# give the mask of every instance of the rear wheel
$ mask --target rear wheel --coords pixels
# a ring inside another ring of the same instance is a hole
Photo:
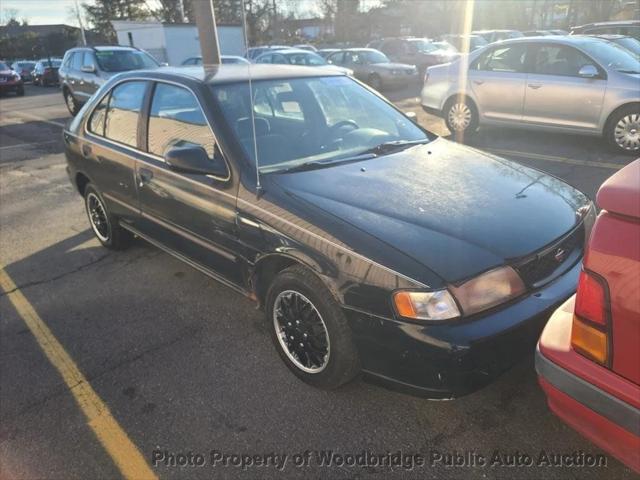
[[[444,119],[447,127],[456,141],[463,141],[465,137],[475,132],[478,127],[478,113],[475,105],[465,97],[456,96],[447,101],[444,110]]]
[[[265,308],[267,319],[271,327],[272,340],[280,356],[289,369],[299,378],[309,384],[322,389],[334,389],[353,379],[360,371],[359,359],[351,338],[351,332],[341,308],[319,278],[306,268],[296,265],[281,272],[272,283],[267,294]]]
[[[604,133],[606,139],[611,146],[619,152],[634,155],[640,153],[640,105],[631,105],[622,108],[613,114],[607,123]]]
[[[87,213],[91,227],[95,235],[103,246],[107,248],[117,250],[126,248],[130,242],[131,234],[119,225],[117,217],[113,216],[108,210],[101,195],[98,191],[92,184],[88,184],[85,188],[84,192],[86,213]]]

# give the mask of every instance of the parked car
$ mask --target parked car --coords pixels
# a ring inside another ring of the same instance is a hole
[[[347,49],[334,53],[327,58],[327,62],[334,65],[345,67],[353,71],[354,76],[362,81],[367,83],[378,91],[388,87],[397,86],[405,86],[416,81],[419,77],[415,66],[411,65],[396,63],[392,63],[383,53],[377,50],[365,48],[358,49]]]
[[[150,55],[145,51],[131,47],[121,46],[96,46],[94,47],[80,47],[71,49],[66,52],[59,73],[62,93],[67,107],[71,114],[75,115],[86,101],[111,77],[122,72],[143,69],[156,68],[161,65]]]
[[[441,37],[442,40],[452,45],[460,52],[470,52],[482,48],[489,43],[480,35],[468,35],[446,34]]]
[[[11,69],[18,73],[21,77],[24,82],[31,82],[33,79],[33,71],[37,62],[31,61],[26,61],[20,60],[15,62],[11,65]]]
[[[315,46],[308,44],[296,44],[298,45],[294,45],[293,48],[305,50],[313,52],[317,52],[318,50]]]
[[[0,60],[0,94],[4,94],[7,92],[13,92],[17,95],[20,96],[24,95],[24,84],[22,79],[18,73],[13,70],[4,62]]]
[[[597,202],[602,209],[596,221],[587,247],[576,295],[572,297],[554,313],[545,328],[536,351],[536,369],[550,409],[565,422],[607,452],[640,474],[640,188],[640,160],[636,160],[615,174],[602,185],[597,195]]]
[[[609,34],[601,34],[592,36],[610,41],[630,51],[634,54],[640,57],[640,41],[630,36]]]
[[[326,49],[321,49],[316,52],[319,55],[326,59],[327,57],[333,53],[340,51],[340,49],[338,48],[324,48]]]
[[[608,34],[612,34],[630,36],[640,40],[640,20],[622,20],[618,21],[596,22],[574,27],[571,28],[571,35],[582,34],[593,35]]]
[[[223,64],[214,72],[197,69],[173,68],[124,73],[110,80],[63,131],[70,180],[84,198],[91,228],[104,247],[123,248],[132,233],[139,236],[258,303],[265,313],[266,324],[281,359],[296,376],[319,388],[335,388],[363,372],[367,378],[429,397],[449,398],[475,390],[491,381],[524,354],[531,352],[550,313],[575,291],[584,243],[596,214],[592,204],[584,195],[555,177],[441,138],[418,126],[392,104],[348,76],[328,69],[256,64],[245,70]]]
[[[549,32],[554,35],[569,35],[569,32],[565,30],[559,29],[550,29]]]
[[[528,37],[537,36],[547,36],[554,35],[551,31],[547,30],[527,30],[529,31],[524,31],[522,32],[524,36]]]
[[[417,67],[420,75],[422,75],[428,66],[451,62],[457,58],[459,54],[441,43],[436,43],[424,38],[390,38],[382,41],[378,49],[394,62],[413,65]]]
[[[275,45],[271,46],[267,46],[253,47],[247,49],[246,57],[249,61],[253,62],[257,57],[266,52],[269,51],[285,50],[291,48],[287,46],[281,45]]]
[[[238,56],[226,55],[221,55],[221,64],[251,64],[246,58]],[[183,61],[181,65],[186,66],[202,65],[202,56],[196,56],[195,57],[191,57]]]
[[[52,58],[50,59],[42,59],[37,62],[36,63],[32,73],[33,83],[34,85],[43,86],[55,85],[59,84],[59,69],[63,60],[56,58]]]
[[[470,54],[468,59],[449,65],[428,68],[422,93],[422,105],[426,110],[443,116],[449,130],[457,136],[473,133],[479,125],[518,126],[530,129],[547,130],[602,136],[620,152],[637,154],[640,150],[640,92],[638,88],[640,69],[638,57],[611,42],[592,37],[591,36],[537,37],[507,40]]]
[[[304,50],[290,48],[285,50],[271,51],[266,52],[256,58],[254,63],[267,64],[273,64],[296,65],[334,69],[339,71],[348,75],[353,75],[353,70],[330,64],[322,57],[315,53]]]
[[[472,31],[471,34],[481,36],[489,43],[493,43],[498,41],[515,38],[519,38],[524,36],[522,32],[515,30],[484,30],[480,31]]]

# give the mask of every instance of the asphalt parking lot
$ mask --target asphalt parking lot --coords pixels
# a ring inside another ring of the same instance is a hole
[[[27,86],[26,97],[0,97],[0,284],[5,292],[0,292],[0,479],[109,479],[151,473],[160,478],[250,478],[280,476],[291,478],[552,478],[633,479],[633,473],[610,456],[602,466],[567,466],[567,459],[604,453],[555,418],[548,409],[533,370],[533,354],[489,387],[456,401],[434,402],[389,391],[358,380],[334,392],[317,391],[296,379],[283,365],[271,343],[263,317],[248,300],[140,240],[124,252],[107,251],[92,237],[81,201],[66,177],[61,130],[69,117],[58,89]],[[524,130],[485,129],[468,143],[558,176],[593,197],[602,181],[633,159],[613,154],[596,138],[535,133]],[[416,86],[387,94],[403,109],[417,111],[420,123],[439,134],[447,134],[442,121],[420,111]],[[404,465],[355,466],[339,459],[363,453],[404,455]],[[565,456],[565,465],[535,465],[544,452],[551,459]],[[321,452],[336,452],[333,465],[322,465]],[[308,466],[295,466],[308,450],[311,454]],[[114,462],[113,451],[124,453],[124,465]],[[107,425],[100,437],[94,433],[99,422]],[[424,456],[425,465],[410,465],[417,456]],[[206,464],[197,465],[202,454]]]

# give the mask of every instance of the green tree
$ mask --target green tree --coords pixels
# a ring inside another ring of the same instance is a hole
[[[146,4],[145,0],[95,0],[94,4],[83,3],[82,6],[85,12],[87,18],[94,28],[99,37],[108,42],[116,42],[116,34],[110,22],[114,20],[141,20],[149,17],[152,13]]]

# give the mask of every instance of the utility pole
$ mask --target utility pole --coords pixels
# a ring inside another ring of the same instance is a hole
[[[195,18],[199,36],[202,58],[203,65],[220,64],[220,52],[213,4],[213,0],[199,0],[192,3]]]
[[[185,17],[184,4],[183,0],[178,0],[178,4],[180,16],[180,21],[184,23],[185,21]]]
[[[82,21],[80,11],[77,0],[74,1],[77,19],[80,27],[81,32],[81,36],[84,47],[85,45],[86,47],[87,43],[85,31]]]

